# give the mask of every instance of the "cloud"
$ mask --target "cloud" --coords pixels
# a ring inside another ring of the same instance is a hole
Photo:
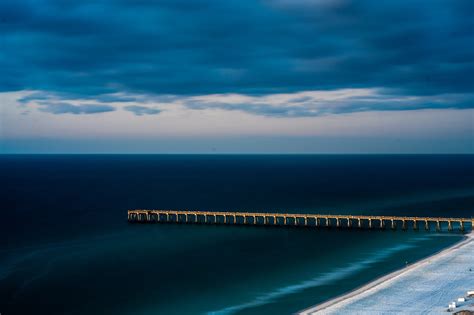
[[[51,93],[43,92],[34,92],[30,94],[29,94],[18,99],[17,101],[22,104],[27,104],[34,101],[42,101],[49,100],[54,97],[53,96]]]
[[[110,93],[94,95],[90,96],[86,95],[79,95],[75,94],[54,92],[42,91],[36,91],[20,98],[17,100],[22,104],[26,104],[31,102],[49,100],[61,100],[78,99],[79,97],[83,100],[93,100],[97,102],[106,103],[114,103],[134,102],[139,101],[139,97],[122,93]]]
[[[95,114],[115,111],[115,107],[107,105],[93,104],[74,105],[69,103],[60,102],[56,103],[40,102],[40,111],[55,114],[72,114],[76,115],[83,114]]]
[[[449,94],[432,96],[428,95],[419,96],[391,94],[386,89],[342,89],[333,91],[308,91],[293,93],[252,96],[247,95],[229,94],[210,95],[185,98],[182,103],[189,108],[198,110],[209,109],[236,110],[262,116],[287,117],[313,117],[331,114],[340,114],[371,111],[399,111],[429,109],[465,109],[473,107],[474,99],[474,94]]]
[[[110,94],[103,94],[95,96],[94,95],[93,99],[98,102],[110,103],[115,102],[121,102],[119,103],[128,102],[135,102],[139,100],[135,97],[126,95]]]
[[[351,88],[387,88],[402,96],[464,94],[472,92],[474,72],[474,22],[472,18],[474,3],[469,0],[446,1],[442,0],[400,0],[384,1],[268,0],[264,1],[244,0],[239,1],[197,0],[132,1],[128,0],[98,1],[86,0],[67,4],[58,0],[30,1],[2,0],[0,4],[0,29],[2,36],[0,87],[1,91],[33,90],[67,94],[79,99],[108,95],[97,102],[118,101],[109,95],[125,92],[152,96],[167,95],[182,96],[237,93],[247,95],[264,95],[312,90],[337,90]]]
[[[19,98],[20,105],[24,107],[36,104],[39,110],[56,114],[65,113],[81,114],[88,113],[100,113],[114,110],[119,107],[138,116],[160,114],[164,108],[169,109],[213,110],[238,111],[260,116],[277,117],[315,117],[319,116],[372,111],[403,111],[429,109],[465,109],[472,108],[474,103],[474,93],[458,93],[431,95],[401,95],[394,90],[383,88],[357,88],[353,89],[347,89],[307,91],[288,93],[277,93],[258,95],[251,95],[235,93],[192,95],[168,95],[160,96],[141,94],[101,95],[77,99],[70,95],[49,94],[45,92],[32,92]],[[101,104],[89,104],[90,101],[112,102],[114,106]]]
[[[147,115],[154,115],[158,114],[162,112],[163,111],[159,109],[142,106],[136,105],[131,105],[129,106],[125,106],[124,109],[133,113],[138,116]]]

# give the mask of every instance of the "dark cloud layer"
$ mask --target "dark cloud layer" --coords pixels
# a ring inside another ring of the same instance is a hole
[[[350,88],[381,87],[399,95],[419,95],[466,94],[474,91],[474,0],[404,0],[382,1],[269,0],[265,1],[245,0],[170,0],[158,1],[104,0],[100,1],[24,0],[2,0],[0,4],[0,91],[39,90],[103,102],[123,101],[131,103],[134,99],[112,94],[122,92],[152,95],[184,95],[233,92],[254,95],[262,95],[280,92]],[[63,106],[65,112],[89,112],[83,108]],[[458,107],[472,107],[474,100],[470,98]],[[60,107],[44,106],[43,111],[61,111]],[[426,102],[416,107],[437,107]],[[135,107],[135,114],[150,114]]]

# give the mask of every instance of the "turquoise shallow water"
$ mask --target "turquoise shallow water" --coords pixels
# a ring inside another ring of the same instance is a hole
[[[5,156],[0,158],[0,168],[4,182],[2,216],[0,235],[0,313],[5,314],[49,313],[55,314],[289,314],[343,293],[386,273],[433,253],[459,240],[461,234],[365,230],[355,231],[333,229],[184,225],[144,225],[126,223],[127,208],[187,208],[217,210],[234,209],[310,212],[399,214],[471,216],[474,197],[473,156],[102,156]]]

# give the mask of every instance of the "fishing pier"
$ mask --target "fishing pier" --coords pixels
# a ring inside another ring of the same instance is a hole
[[[463,231],[467,228],[473,229],[474,223],[474,218],[421,217],[393,216],[343,215],[321,214],[272,213],[250,212],[229,212],[207,211],[167,210],[128,210],[128,222],[133,223],[164,223],[187,224],[209,224],[232,225],[285,226],[310,227],[320,227],[385,229],[387,228],[395,230],[399,228],[406,231],[409,228],[416,230],[422,228],[426,230],[434,229],[441,232],[443,226],[447,227],[447,231],[451,231],[455,228]]]

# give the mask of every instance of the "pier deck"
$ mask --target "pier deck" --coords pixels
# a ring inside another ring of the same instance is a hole
[[[474,218],[436,217],[385,216],[371,215],[350,215],[316,214],[278,213],[247,212],[192,211],[183,210],[128,210],[128,221],[132,223],[177,223],[200,224],[214,224],[235,225],[296,226],[362,228],[378,228],[383,229],[388,228],[396,230],[399,226],[403,231],[410,227],[416,230],[421,227],[429,231],[432,227],[440,232],[445,225],[448,231],[452,231],[456,225],[459,230],[463,231],[467,228],[473,229],[474,223]]]

